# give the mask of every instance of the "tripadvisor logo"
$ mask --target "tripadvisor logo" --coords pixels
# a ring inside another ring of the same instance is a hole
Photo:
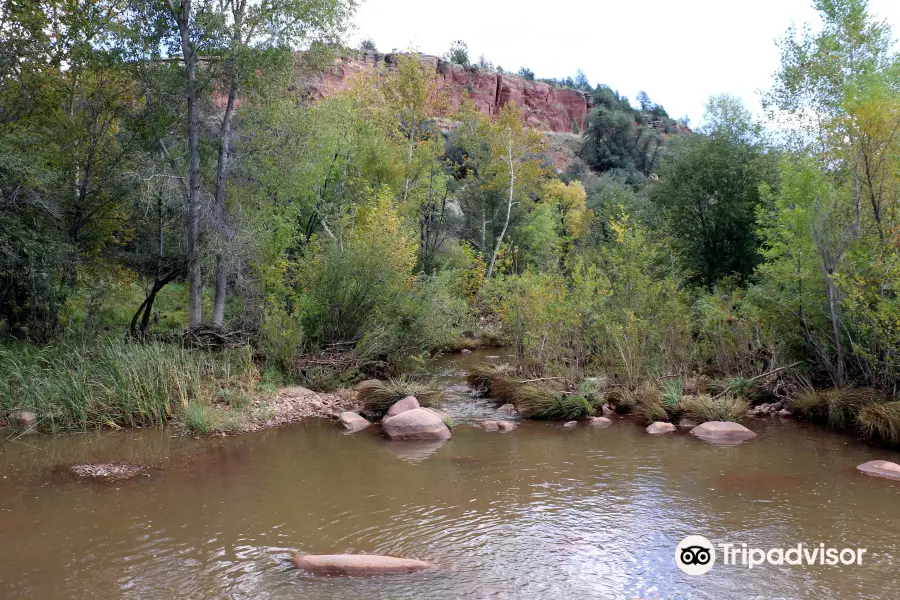
[[[788,548],[772,548],[767,550],[749,547],[745,544],[721,543],[717,545],[722,554],[722,564],[730,566],[741,565],[751,569],[764,564],[797,566],[804,565],[825,565],[829,566],[848,565],[861,565],[866,549],[825,547],[825,545],[811,546],[801,543]],[[715,546],[704,536],[691,535],[683,539],[675,548],[675,560],[678,567],[687,575],[701,575],[710,571],[717,560]]]

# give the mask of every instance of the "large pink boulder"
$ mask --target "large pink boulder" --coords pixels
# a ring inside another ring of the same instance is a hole
[[[382,420],[382,428],[386,436],[392,440],[416,440],[423,441],[447,439],[451,437],[451,432],[442,418],[432,411],[421,408],[415,408]]]
[[[435,564],[424,561],[387,556],[373,555],[354,555],[350,554],[332,555],[304,555],[298,554],[291,558],[291,563],[297,568],[323,575],[371,575],[415,572],[434,568]]]
[[[706,441],[717,443],[739,443],[754,438],[757,434],[738,423],[721,421],[709,421],[697,426],[690,430],[690,434]]]
[[[866,474],[878,477],[900,480],[900,464],[895,463],[883,460],[874,460],[858,465],[857,469]]]
[[[390,418],[406,411],[420,408],[420,405],[417,399],[413,396],[407,396],[393,404],[388,410],[384,417],[384,419]]]
[[[368,427],[371,423],[367,420],[354,412],[346,411],[339,414],[339,421],[346,431],[350,433],[354,433]]]

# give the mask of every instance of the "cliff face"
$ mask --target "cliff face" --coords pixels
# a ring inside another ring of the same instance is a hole
[[[432,56],[420,54],[419,58],[425,67],[437,73],[442,91],[448,97],[453,108],[458,108],[466,91],[482,114],[493,118],[504,104],[515,102],[521,110],[526,126],[540,131],[573,132],[573,122],[582,131],[591,105],[591,96],[575,89],[555,88],[547,84],[482,70],[464,68],[459,65],[451,64]],[[354,75],[375,69],[393,69],[396,64],[396,55],[385,55],[373,53],[357,53],[336,59],[333,65],[307,83],[306,87],[312,98],[322,98],[337,91],[347,89]]]

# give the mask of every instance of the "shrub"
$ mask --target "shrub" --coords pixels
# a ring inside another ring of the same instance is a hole
[[[362,405],[362,411],[368,418],[381,418],[394,403],[408,396],[414,396],[422,407],[431,406],[439,401],[443,395],[429,382],[417,381],[411,381],[403,378],[384,381],[374,380],[363,384],[358,389],[358,399]]]
[[[869,440],[895,445],[900,445],[900,401],[881,403],[871,403],[863,407],[858,414],[858,429],[861,435]]]
[[[749,404],[745,399],[728,396],[714,398],[708,395],[684,396],[676,408],[678,413],[682,416],[693,421],[701,423],[709,421],[724,421],[741,422],[746,419],[749,409]]]
[[[668,379],[663,382],[661,386],[661,392],[662,400],[667,407],[673,407],[678,404],[678,403],[684,395],[684,382],[680,379]]]

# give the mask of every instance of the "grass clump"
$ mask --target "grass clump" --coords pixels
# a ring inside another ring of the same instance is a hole
[[[606,394],[606,399],[609,405],[618,413],[623,414],[631,412],[635,407],[637,402],[637,398],[634,392],[625,386],[618,385],[611,388]]]
[[[825,424],[831,429],[848,431],[855,428],[859,414],[864,408],[878,400],[878,394],[869,388],[857,388],[851,386],[826,390],[805,389],[791,399],[789,407],[792,413],[798,418],[811,422]]]
[[[670,379],[663,382],[660,389],[662,402],[669,408],[676,406],[684,395],[684,382],[680,379]]]
[[[440,400],[442,396],[441,392],[435,389],[430,382],[420,381],[411,381],[402,377],[398,379],[390,379],[385,381],[375,380],[366,382],[358,388],[358,398],[362,406],[362,412],[369,418],[381,418],[394,403],[408,396],[414,396],[422,407],[431,406]]]
[[[792,398],[789,403],[789,409],[796,418],[812,422],[822,422],[827,418],[828,410],[828,403],[827,398],[823,392],[812,389],[804,389]]]
[[[188,409],[195,403],[210,404],[223,399],[229,404],[241,402],[256,384],[258,373],[248,349],[219,352],[203,352],[163,343],[130,343],[122,341],[108,341],[91,345],[69,345],[36,349],[32,347],[4,346],[0,350],[0,412],[20,408],[35,411],[42,426],[52,430],[112,426],[153,426],[165,424],[180,410]]]
[[[761,381],[747,378],[742,376],[730,377],[732,378],[716,379],[709,381],[707,388],[710,395],[714,396],[726,394],[735,397],[745,399],[752,404],[760,403],[770,398],[771,394]]]
[[[637,420],[644,425],[648,425],[654,422],[661,421],[667,421],[669,417],[663,395],[659,389],[648,383],[646,383],[639,388],[635,394],[635,404],[632,412]]]
[[[542,386],[522,385],[518,394],[519,402],[515,404],[520,414],[530,419],[549,420],[576,420],[592,414],[595,406],[585,396],[578,394],[562,394]]]
[[[722,396],[717,398],[707,395],[699,396],[683,396],[676,409],[684,418],[700,423],[711,421],[719,421],[742,422],[748,417],[749,403],[746,399],[729,396]]]
[[[509,377],[512,368],[505,364],[496,364],[488,362],[482,362],[470,367],[467,377],[467,383],[470,388],[481,393],[492,393],[493,383],[495,377]]]
[[[869,403],[859,411],[857,418],[859,433],[867,440],[894,445],[900,445],[900,401],[880,403]]]

